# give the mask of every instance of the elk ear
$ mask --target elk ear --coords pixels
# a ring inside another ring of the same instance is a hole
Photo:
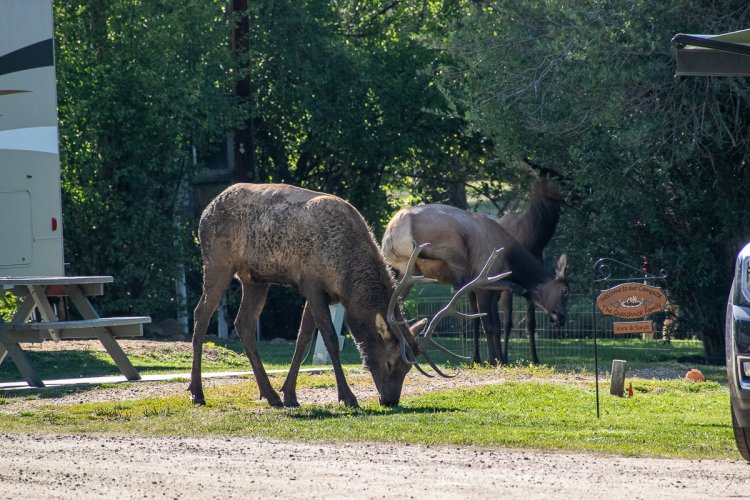
[[[556,279],[560,280],[565,279],[565,272],[567,265],[567,254],[562,254],[559,258],[557,262],[555,267],[556,275]]]
[[[427,325],[428,321],[425,317],[412,325],[409,328],[411,332],[414,337],[420,335]]]
[[[383,317],[380,313],[376,313],[375,319],[375,323],[376,329],[382,338],[386,341],[390,340],[392,336],[387,323]]]

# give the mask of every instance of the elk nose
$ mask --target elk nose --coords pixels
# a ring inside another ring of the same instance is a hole
[[[557,314],[556,316],[555,325],[558,327],[562,327],[565,325],[566,319],[566,315],[564,314]]]
[[[398,405],[399,401],[399,399],[395,399],[395,400],[388,398],[389,399],[380,398],[379,401],[381,406],[389,407],[393,407]]]

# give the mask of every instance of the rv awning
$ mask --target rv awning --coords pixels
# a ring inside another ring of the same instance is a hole
[[[677,64],[676,75],[681,76],[750,76],[750,29],[716,35],[677,34],[672,38],[672,43],[676,48]]]

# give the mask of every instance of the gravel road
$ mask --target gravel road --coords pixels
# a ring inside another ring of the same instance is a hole
[[[697,499],[750,497],[750,466],[739,460],[680,460],[629,458],[597,455],[463,447],[437,447],[373,444],[309,444],[250,438],[142,438],[106,436],[10,435],[0,436],[0,497],[14,499],[139,498],[295,498],[360,499],[401,497],[421,499],[514,498],[655,498]]]

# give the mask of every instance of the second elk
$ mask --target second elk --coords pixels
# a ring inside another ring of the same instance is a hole
[[[568,258],[563,254],[557,262],[555,275],[549,274],[532,254],[491,217],[440,204],[431,204],[402,209],[390,221],[383,237],[383,253],[390,264],[400,272],[404,272],[415,242],[419,244],[429,242],[430,246],[424,249],[416,262],[416,270],[425,276],[459,289],[477,275],[494,249],[504,248],[489,273],[511,272],[503,283],[475,288],[470,295],[470,307],[484,315],[480,318],[487,337],[489,363],[508,363],[500,342],[500,323],[497,306],[497,290],[511,290],[530,299],[549,316],[550,320],[557,326],[564,326],[570,289],[564,275]]]
[[[523,212],[506,214],[495,221],[506,230],[536,258],[540,263],[544,262],[543,257],[544,249],[554,235],[561,212],[563,197],[553,180],[561,183],[566,180],[562,175],[550,168],[535,164],[528,159],[523,162],[540,175],[532,181],[530,197],[528,206]],[[503,357],[507,360],[510,334],[513,327],[513,294],[509,291],[503,291],[500,296],[503,336],[505,341],[503,345]],[[536,318],[534,301],[526,299],[525,325],[528,338],[530,361],[535,364],[539,363],[535,340]],[[478,341],[475,341],[474,362],[479,363]],[[475,324],[475,339],[478,339],[478,324]]]

